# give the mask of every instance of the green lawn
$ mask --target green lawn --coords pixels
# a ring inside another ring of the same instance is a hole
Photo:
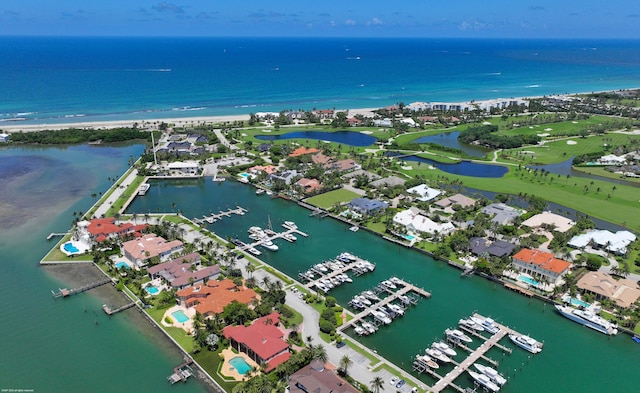
[[[332,207],[337,203],[345,203],[350,201],[356,198],[361,196],[356,193],[345,189],[339,189],[332,191],[309,198],[304,201],[310,204],[324,209],[328,209]]]

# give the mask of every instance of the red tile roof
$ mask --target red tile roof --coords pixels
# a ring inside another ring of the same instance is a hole
[[[218,314],[222,312],[225,306],[235,301],[248,305],[258,298],[256,292],[252,289],[236,286],[232,280],[226,279],[222,280],[209,280],[206,285],[197,285],[183,289],[177,292],[178,299],[183,300],[188,307],[194,306],[196,310],[203,315]]]
[[[569,268],[571,264],[566,261],[558,259],[551,253],[546,252],[539,250],[535,250],[526,248],[523,249],[513,256],[513,259],[516,259],[528,264],[533,264],[538,266],[545,270],[560,274]]]
[[[305,193],[309,193],[321,188],[322,188],[322,184],[317,180],[316,179],[312,179],[302,178],[296,184],[302,187],[303,187]]]
[[[275,358],[288,351],[289,347],[288,343],[283,340],[284,333],[275,325],[279,323],[280,317],[278,313],[274,312],[266,316],[257,319],[249,326],[228,326],[223,329],[223,333],[226,338],[235,340],[247,347],[262,359],[269,362],[269,365],[275,367],[271,362],[275,361],[281,363],[285,361],[285,358]]]
[[[308,148],[303,146],[296,149],[290,154],[288,155],[291,157],[295,157],[308,154],[316,153],[320,152],[320,150],[315,148]]]
[[[135,225],[135,226],[129,222],[125,222],[118,224],[115,223],[115,217],[110,217],[106,218],[93,219],[89,221],[89,225],[87,226],[87,230],[92,237],[98,242],[102,242],[110,237],[123,235],[140,231],[147,227],[147,224]]]

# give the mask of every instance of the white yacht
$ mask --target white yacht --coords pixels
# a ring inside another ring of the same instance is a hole
[[[395,284],[398,285],[402,285],[402,280],[401,280],[398,278],[394,276],[389,279],[389,281],[390,281]]]
[[[390,303],[387,306],[390,310],[399,315],[404,315],[405,310],[401,307],[395,304]]]
[[[451,362],[451,358],[450,358],[444,353],[434,348],[427,348],[426,350],[426,354],[431,357],[437,360],[442,362],[447,363]]]
[[[380,301],[380,298],[371,291],[369,290],[362,292],[362,295],[369,299],[373,301]]]
[[[325,293],[327,293],[329,290],[323,283],[319,282],[318,281],[315,285],[319,290]]]
[[[150,188],[150,184],[146,183],[142,183],[139,188],[138,191],[138,195],[141,196],[145,195]]]
[[[256,195],[261,195],[265,193],[265,189],[259,188],[256,191]]]
[[[271,251],[278,251],[279,247],[269,240],[264,239],[260,244],[262,246],[268,250]]]
[[[490,318],[481,319],[481,318],[474,317],[470,317],[471,320],[477,324],[478,324],[484,328],[484,330],[492,334],[497,334],[500,330],[500,328],[496,325],[494,320]]]
[[[348,229],[353,232],[357,232],[359,229],[360,228],[356,225],[353,226]]]
[[[282,235],[283,239],[288,240],[286,241],[292,242],[297,241],[297,237],[295,235],[288,233],[284,233],[286,234]]]
[[[488,366],[485,366],[474,362],[473,366],[481,373],[489,377],[490,380],[498,385],[503,385],[507,382],[506,378],[499,374],[498,371]]]
[[[294,230],[298,229],[297,225],[292,221],[284,221],[283,226],[284,227],[288,229],[290,229]]]
[[[510,334],[509,337],[515,344],[524,349],[534,354],[538,353],[542,351],[542,344],[536,340],[526,335],[522,335]]]
[[[467,370],[468,372],[471,376],[477,383],[481,385],[489,391],[493,392],[497,392],[501,389],[500,388],[496,383],[492,382],[488,376],[484,374],[473,372],[475,371]]]
[[[374,333],[378,330],[377,329],[374,325],[369,322],[364,321],[364,322],[361,323],[362,327],[370,333]]]
[[[361,295],[357,295],[353,297],[358,300],[362,303],[367,306],[371,306],[372,304],[372,302],[368,299],[365,297]]]
[[[257,226],[253,226],[248,229],[248,233],[252,233],[250,234],[257,233],[263,233],[263,229]]]
[[[323,273],[329,272],[328,271],[328,270],[324,264],[317,264],[313,266],[314,269]]]
[[[386,288],[392,290],[397,288],[395,284],[388,280],[385,280],[380,283]]]
[[[403,304],[407,305],[411,303],[411,299],[407,296],[406,295],[402,295],[398,297]]]
[[[588,327],[605,334],[614,335],[618,333],[617,326],[604,318],[587,310],[580,310],[569,306],[555,305],[555,307],[562,316]]]
[[[354,328],[355,333],[359,335],[361,335],[365,334],[366,330],[363,327],[359,326],[356,325]]]
[[[361,303],[358,299],[354,298],[348,303],[353,307],[359,309],[363,309],[365,308],[364,304]]]
[[[420,354],[416,355],[416,360],[432,369],[438,369],[439,367],[438,363],[433,360],[432,358],[427,355],[418,355]]]
[[[431,346],[436,349],[444,353],[449,356],[456,356],[457,354],[458,353],[447,344],[443,342],[439,341],[441,342],[433,342]]]
[[[351,279],[347,274],[341,273],[343,274],[339,274],[338,276],[343,282],[352,283],[353,281],[352,277]]]
[[[392,321],[392,319],[390,318],[385,314],[377,310],[373,310],[372,312],[371,310],[371,315],[377,320],[387,325],[391,323]]]
[[[266,193],[266,195],[271,196],[273,195],[273,191],[271,190],[267,190]]]
[[[258,256],[261,255],[261,252],[258,250],[252,247],[250,249],[249,247],[246,251],[254,255],[254,256]]]
[[[460,319],[459,321],[459,325],[462,326],[466,327],[473,330],[479,331],[483,331],[484,329],[481,325],[477,323],[470,319]]]
[[[445,333],[447,336],[455,341],[461,341],[469,343],[472,342],[472,339],[461,331],[457,329],[447,329],[446,328]]]

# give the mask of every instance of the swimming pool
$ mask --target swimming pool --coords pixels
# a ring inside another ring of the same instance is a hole
[[[172,315],[176,320],[177,322],[182,323],[187,322],[189,319],[189,317],[185,315],[183,311],[181,310],[177,310],[172,313]]]
[[[128,269],[130,268],[128,264],[127,263],[123,261],[120,261],[115,264],[115,265],[117,269],[123,268]]]
[[[536,286],[540,283],[527,276],[520,275],[518,278],[518,280],[522,281],[528,284],[534,286]]]
[[[245,361],[243,357],[239,356],[237,356],[229,360],[229,362],[236,370],[240,375],[243,375],[250,371],[252,367]]]
[[[64,250],[70,253],[78,253],[81,251],[73,245],[72,242],[68,242],[63,245]]]
[[[415,236],[407,234],[404,234],[401,236],[407,240],[411,241],[415,239]]]
[[[147,286],[145,289],[149,294],[154,295],[158,293],[159,293],[159,289],[157,287],[150,285],[151,286]]]
[[[571,298],[570,301],[571,304],[575,306],[580,306],[585,308],[589,308],[590,307],[590,303],[585,302],[580,300],[580,299],[575,298]]]
[[[249,178],[250,176],[250,174],[243,172],[244,173],[240,173],[237,175],[245,178]]]

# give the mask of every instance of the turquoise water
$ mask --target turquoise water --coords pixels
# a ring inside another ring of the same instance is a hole
[[[78,280],[62,272],[66,267],[38,267],[38,261],[57,243],[44,240],[50,232],[66,232],[74,218],[73,212],[87,211],[96,199],[90,193],[106,192],[110,184],[106,177],[119,177],[124,171],[130,155],[137,157],[144,149],[141,145],[118,147],[76,146],[17,148],[0,147],[0,212],[0,256],[0,296],[3,300],[2,313],[6,316],[0,324],[0,388],[5,389],[32,389],[36,392],[93,392],[97,393],[167,391],[167,377],[175,366],[183,362],[182,355],[133,309],[109,317],[100,309],[104,303],[124,301],[109,285],[63,299],[53,300],[50,290],[74,287],[93,281]],[[193,377],[185,384],[172,386],[171,392],[204,392],[204,388]],[[105,293],[113,293],[114,298],[104,298]]]
[[[640,40],[559,40],[400,38],[213,38],[37,37],[16,37],[0,36],[0,120],[20,118],[30,123],[162,118],[240,114],[289,109],[363,108],[382,107],[399,103],[476,100],[511,97],[527,97],[569,92],[584,92],[637,87],[640,80]]]
[[[531,278],[526,276],[520,275],[518,278],[518,280],[522,281],[528,284],[533,286],[537,286],[539,283],[538,281],[534,280]]]
[[[64,250],[65,250],[70,253],[77,253],[80,251],[70,242],[68,242],[63,245]]]
[[[243,375],[250,371],[252,367],[246,362],[244,358],[240,356],[237,356],[229,360],[229,362],[236,370],[240,375]]]
[[[116,268],[120,269],[121,268],[129,269],[130,268],[128,264],[126,262],[120,261],[115,264]]]
[[[353,283],[334,288],[330,294],[345,306],[354,295],[372,287],[393,275],[407,280],[432,292],[433,296],[408,309],[404,316],[372,335],[356,339],[411,373],[411,359],[436,339],[441,339],[445,329],[456,325],[458,320],[476,311],[544,342],[544,351],[535,357],[516,347],[510,357],[493,350],[487,355],[501,362],[498,371],[510,376],[510,381],[500,392],[537,392],[560,393],[578,391],[590,392],[605,391],[634,391],[640,379],[633,366],[637,360],[637,347],[629,346],[626,336],[607,337],[572,323],[555,313],[552,306],[506,290],[500,285],[478,277],[467,280],[460,279],[460,272],[425,255],[384,240],[363,230],[354,233],[348,232],[349,225],[327,218],[309,217],[309,211],[284,200],[257,197],[253,188],[234,181],[217,184],[204,180],[177,181],[157,181],[145,198],[136,199],[128,211],[140,213],[171,210],[171,201],[181,201],[180,208],[187,217],[200,217],[211,210],[221,210],[238,205],[250,209],[244,216],[234,216],[221,225],[212,227],[223,237],[246,238],[247,229],[254,224],[265,228],[270,220],[275,230],[286,220],[294,221],[301,230],[311,235],[294,243],[283,244],[278,253],[262,253],[261,259],[293,277],[313,265],[347,251],[376,263],[375,272],[355,278]],[[557,372],[558,368],[571,363],[572,378]],[[456,382],[465,387],[473,386],[471,380],[463,376]],[[427,384],[435,383],[430,377],[424,375],[419,378]],[[440,372],[445,375],[452,366],[441,366]],[[594,370],[608,370],[600,377]],[[612,363],[630,366],[609,367]],[[506,339],[503,345],[512,346]]]
[[[377,140],[375,137],[357,132],[351,131],[337,131],[328,133],[320,131],[299,131],[297,132],[292,132],[280,135],[257,135],[255,139],[266,140],[276,140],[299,139],[305,139],[329,141],[351,146],[359,146],[361,147],[373,145]]]
[[[402,237],[410,241],[414,240],[415,238],[415,236],[407,234],[403,234]]]
[[[159,293],[159,289],[157,287],[153,286],[147,286],[145,289],[149,294],[154,295],[158,293]]]
[[[182,310],[179,310],[172,312],[172,316],[178,321],[176,322],[182,323],[186,322],[190,319],[189,318]]]

